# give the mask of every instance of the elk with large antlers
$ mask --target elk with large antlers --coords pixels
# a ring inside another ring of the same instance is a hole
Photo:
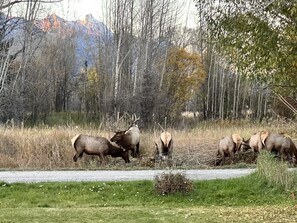
[[[138,157],[140,152],[139,150],[140,138],[140,131],[137,124],[135,123],[140,119],[135,116],[137,115],[133,115],[132,118],[132,122],[128,129],[121,131],[116,131],[114,135],[111,139],[111,142],[114,142],[123,148],[127,150],[131,150],[132,152],[132,157]]]

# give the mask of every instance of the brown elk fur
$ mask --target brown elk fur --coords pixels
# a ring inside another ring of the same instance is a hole
[[[249,146],[252,150],[254,159],[255,159],[255,152],[261,152],[261,150],[266,150],[270,152],[274,152],[280,154],[280,155],[282,159],[295,156],[295,164],[297,161],[297,150],[295,145],[291,139],[287,134],[281,133],[271,133],[267,131],[261,131],[251,136],[251,138],[247,141],[249,142]]]
[[[96,137],[80,134],[72,138],[71,141],[76,153],[72,159],[76,162],[79,157],[81,158],[82,157],[84,153],[88,155],[98,155],[101,161],[105,160],[105,156],[109,155],[113,157],[122,157],[126,163],[130,163],[129,158],[128,151],[124,150],[124,149],[113,146],[106,138],[102,137]]]
[[[294,155],[295,157],[295,164],[297,164],[297,150],[295,145],[292,140],[287,134],[281,133],[269,133],[268,137],[265,140],[264,149],[265,149],[270,152],[275,152],[279,154],[280,154],[282,161],[286,156],[288,160],[288,158],[292,158],[292,160]]]
[[[114,142],[120,146],[127,150],[131,150],[132,152],[132,156],[135,157],[139,156],[139,151],[140,137],[140,133],[139,129],[137,125],[134,125],[127,130],[121,131],[117,131],[111,139],[112,142]]]
[[[233,135],[227,136],[220,140],[219,144],[219,148],[217,154],[218,157],[219,155],[222,159],[221,162],[221,166],[225,164],[225,157],[229,156],[231,158],[232,162],[233,163],[235,159],[235,153],[240,150],[241,145],[243,142],[243,138],[239,135],[235,133]]]
[[[248,141],[249,147],[251,148],[252,152],[253,159],[255,160],[256,154],[257,153],[261,151],[264,147],[266,138],[269,136],[269,132],[267,131],[260,131],[260,132],[253,134]]]

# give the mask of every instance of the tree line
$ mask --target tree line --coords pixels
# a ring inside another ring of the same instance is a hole
[[[272,93],[289,80],[290,84],[296,83],[294,72],[294,42],[293,11],[286,12],[296,5],[273,3],[270,10],[282,19],[287,19],[286,27],[278,27],[272,36],[273,17],[263,18],[252,1],[230,1],[217,4],[213,1],[196,1],[196,29],[190,29],[179,23],[182,11],[178,0],[149,0],[145,1],[129,0],[120,1],[116,0],[105,1],[104,10],[105,14],[103,23],[108,27],[112,34],[106,38],[99,37],[87,47],[92,63],[88,63],[85,58],[81,58],[80,71],[75,70],[77,61],[76,55],[78,34],[75,30],[63,29],[58,32],[37,32],[34,25],[45,4],[50,4],[57,1],[45,1],[29,0],[27,1],[2,1],[0,7],[5,13],[1,13],[0,54],[0,117],[2,122],[12,119],[29,122],[35,124],[42,122],[47,123],[51,114],[63,112],[67,113],[76,112],[83,117],[89,117],[93,120],[103,121],[125,113],[134,113],[141,117],[142,126],[147,127],[156,122],[163,122],[166,116],[169,123],[178,124],[183,120],[181,113],[185,111],[198,111],[199,119],[230,119],[249,118],[261,120],[267,116],[279,105]],[[24,4],[25,10],[23,17],[25,22],[22,26],[22,38],[18,39],[8,38],[15,30],[20,20],[11,19],[10,11],[19,4]],[[270,40],[281,31],[288,34],[282,33],[282,40],[286,39],[288,45],[279,46],[280,41]],[[257,8],[261,9],[266,1],[263,0]],[[295,92],[291,90],[285,94],[294,94]],[[258,22],[261,18],[266,25]],[[18,42],[18,48],[12,46]],[[277,49],[281,50],[275,56]],[[276,43],[275,47],[269,45]]]

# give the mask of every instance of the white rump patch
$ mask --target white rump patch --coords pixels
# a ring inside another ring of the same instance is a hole
[[[171,134],[168,132],[162,132],[160,137],[162,142],[163,142],[167,147],[171,139]]]
[[[78,134],[72,138],[71,141],[72,146],[74,147],[75,142],[77,139],[81,134]]]
[[[242,137],[239,135],[235,133],[233,134],[232,135],[232,139],[233,141],[236,145],[236,149],[238,150],[243,141]]]

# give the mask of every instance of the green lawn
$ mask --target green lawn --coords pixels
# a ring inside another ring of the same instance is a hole
[[[159,195],[153,190],[153,181],[121,182],[44,183],[26,184],[12,184],[0,183],[0,222],[297,222],[297,212],[296,201],[292,199],[292,191],[287,191],[269,184],[254,174],[250,176],[236,179],[225,180],[195,181],[195,190],[189,194]]]

